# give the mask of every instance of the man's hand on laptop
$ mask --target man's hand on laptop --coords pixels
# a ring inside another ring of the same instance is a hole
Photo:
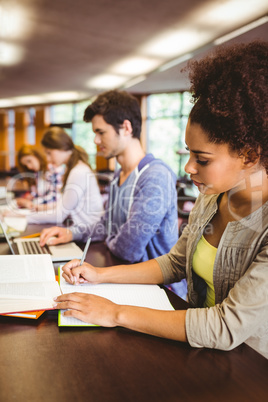
[[[67,228],[59,227],[55,226],[47,229],[43,229],[40,236],[40,245],[42,248],[45,244],[50,245],[55,245],[63,243],[67,243],[72,241],[72,232]]]

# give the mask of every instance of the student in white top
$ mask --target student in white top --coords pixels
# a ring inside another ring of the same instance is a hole
[[[84,149],[74,144],[70,136],[61,127],[51,127],[44,135],[41,142],[43,146],[46,155],[47,161],[57,167],[63,164],[66,166],[61,193],[61,197],[54,208],[45,212],[30,214],[27,218],[28,223],[46,223],[61,224],[65,221],[68,226],[69,222],[65,220],[70,217],[70,223],[78,224],[86,222],[94,223],[99,220],[103,213],[103,204],[97,181],[95,175],[88,162],[88,155]]]

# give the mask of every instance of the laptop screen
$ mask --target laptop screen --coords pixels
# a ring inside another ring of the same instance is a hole
[[[6,240],[12,254],[14,255],[16,254],[13,247],[11,242],[6,232],[3,222],[2,222],[0,218],[0,226],[2,230],[4,236]]]

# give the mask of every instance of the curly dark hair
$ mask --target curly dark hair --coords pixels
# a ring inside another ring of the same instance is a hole
[[[104,118],[105,122],[113,126],[116,132],[119,133],[119,130],[125,119],[126,120],[130,120],[132,127],[132,134],[134,138],[140,139],[141,127],[141,115],[140,106],[137,99],[133,96],[125,91],[112,90],[103,93],[98,96],[95,101],[86,108],[84,114],[84,121],[90,122],[95,115],[100,115]]]
[[[230,149],[240,153],[246,150],[251,154],[260,155],[260,162],[268,172],[268,143],[267,128],[268,90],[267,86],[268,80],[268,42],[255,41],[245,44],[238,44],[231,46],[223,46],[219,48],[212,54],[199,61],[192,61],[188,65],[192,96],[194,105],[189,116],[191,122],[200,124],[203,130],[207,132],[210,141],[216,143],[226,143],[230,145]]]

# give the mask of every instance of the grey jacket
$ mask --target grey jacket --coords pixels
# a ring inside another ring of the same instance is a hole
[[[247,217],[228,223],[220,242],[215,259],[213,277],[215,292],[215,306],[208,308],[202,308],[206,293],[206,286],[203,280],[192,272],[192,258],[197,244],[205,228],[216,212],[218,207],[217,202],[218,195],[207,196],[200,194],[190,215],[188,224],[179,240],[169,253],[156,259],[160,265],[164,278],[164,283],[174,282],[186,277],[188,284],[188,297],[191,308],[187,310],[186,319],[186,330],[188,341],[191,346],[214,348],[225,350],[229,350],[245,342],[268,359],[268,202]]]

